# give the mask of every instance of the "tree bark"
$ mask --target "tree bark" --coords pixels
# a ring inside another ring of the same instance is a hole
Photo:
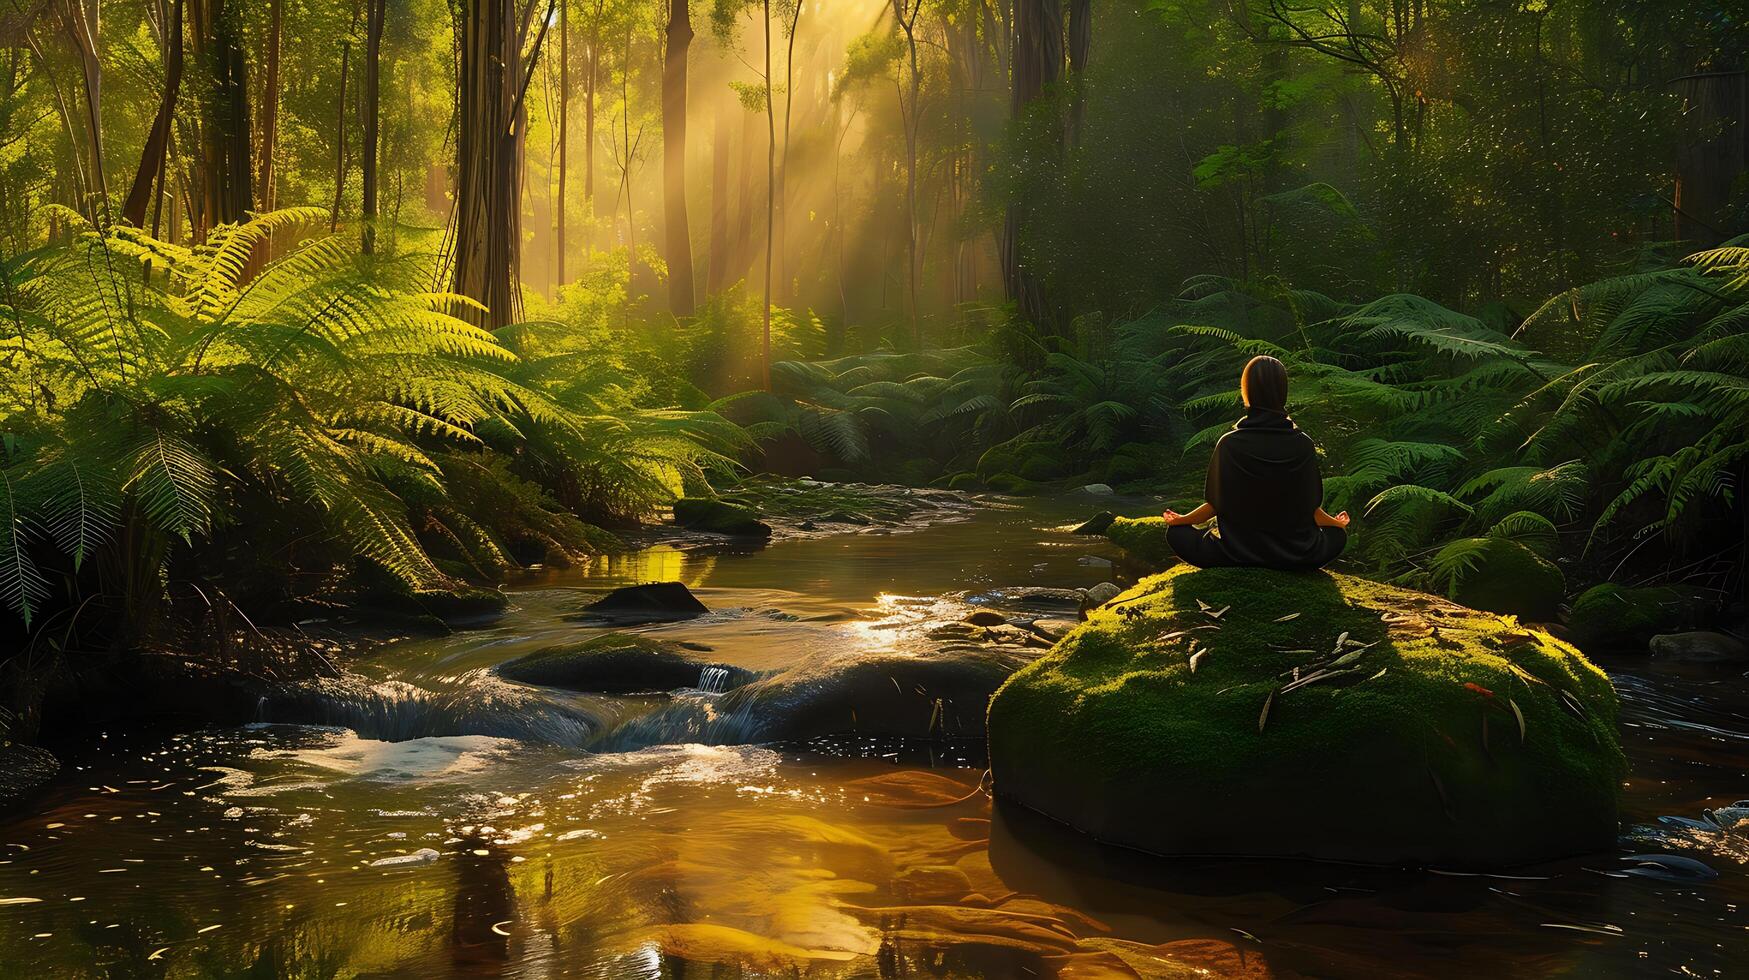
[[[342,204],[347,163],[346,97],[351,44],[351,38],[356,26],[360,10],[360,0],[354,0],[353,11],[346,34],[341,43],[341,59],[336,121],[336,169],[333,206],[331,211],[330,232],[336,231]]]
[[[1069,145],[1078,146],[1080,141],[1084,108],[1083,75],[1087,67],[1091,48],[1091,0],[1070,0],[1068,19],[1068,43],[1067,52],[1068,66],[1073,88],[1071,92],[1067,130]]]
[[[144,227],[147,207],[153,198],[152,189],[156,181],[161,184],[165,170],[171,130],[183,67],[183,0],[173,0],[170,15],[165,27],[165,83],[159,106],[146,140],[140,162],[122,210],[122,218],[137,227]]]
[[[240,0],[192,0],[194,55],[208,79],[203,87],[200,117],[200,173],[201,219],[196,238],[204,238],[204,232],[214,226],[244,221],[254,204],[252,172],[249,93],[242,40]]]
[[[670,310],[675,316],[690,316],[694,310],[695,295],[685,177],[687,122],[687,56],[693,34],[689,11],[689,0],[669,0],[669,15],[666,31],[666,47],[663,68],[664,205]]]
[[[777,175],[775,209],[776,218],[775,233],[776,276],[778,285],[778,301],[790,303],[793,299],[792,279],[787,262],[787,239],[789,207],[787,180],[793,99],[793,57],[796,31],[806,0],[795,0],[786,38],[786,62],[785,107],[781,155]]]
[[[592,254],[594,241],[595,201],[596,98],[599,70],[600,24],[602,4],[598,1],[591,26],[585,99],[585,156],[584,195],[587,218],[590,224],[586,234],[586,249]]]
[[[558,178],[557,197],[554,205],[556,229],[555,284],[561,290],[566,283],[565,265],[566,257],[566,217],[568,158],[568,117],[570,86],[569,79],[570,59],[568,49],[568,8],[571,0],[559,0],[560,54],[558,130]]]
[[[710,247],[707,276],[707,294],[715,296],[724,289],[729,263],[729,216],[728,201],[729,161],[729,135],[727,114],[720,98],[718,98],[713,126],[712,154]]]
[[[381,44],[387,0],[367,0],[369,7],[366,20],[366,43],[363,90],[362,203],[363,227],[361,234],[361,251],[366,254],[373,254],[377,233],[376,225],[379,215],[378,194],[380,66]]]
[[[517,274],[520,241],[521,177],[519,145],[524,134],[517,124],[523,75],[515,0],[469,0],[462,4],[459,69],[456,93],[458,114],[456,210],[452,289],[486,307],[485,315],[466,314],[489,329],[510,323],[518,313]]]
[[[1059,0],[1016,0],[1012,62],[1011,115],[1019,120],[1048,86],[1061,78],[1064,60],[1062,15]],[[1023,316],[1041,326],[1050,327],[1049,309],[1038,272],[1028,264],[1023,254],[1024,216],[1019,202],[1011,201],[1007,207],[1001,245],[1004,284],[1006,296],[1017,303]]]
[[[279,104],[281,95],[280,63],[283,20],[283,0],[271,0],[269,17],[270,21],[265,69],[266,75],[262,102],[261,141],[256,171],[258,183],[257,192],[261,211],[271,211],[277,206],[276,161]]]
[[[922,0],[892,0],[895,18],[905,37],[908,51],[909,95],[902,103],[906,156],[906,256],[907,312],[914,344],[919,350],[922,346],[920,309],[919,225],[917,206],[917,171],[919,115],[921,86],[916,35],[916,21],[922,9]]]
[[[768,134],[767,161],[766,238],[763,300],[762,307],[761,372],[762,389],[771,391],[770,356],[772,294],[773,238],[776,165],[776,136],[774,108],[771,89],[771,49],[770,0],[761,0],[764,47],[764,66],[765,106]]]

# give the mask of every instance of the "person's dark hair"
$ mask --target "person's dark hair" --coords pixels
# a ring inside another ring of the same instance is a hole
[[[1287,372],[1284,364],[1274,356],[1260,355],[1251,359],[1243,369],[1240,386],[1242,398],[1247,408],[1285,412],[1288,386]]]

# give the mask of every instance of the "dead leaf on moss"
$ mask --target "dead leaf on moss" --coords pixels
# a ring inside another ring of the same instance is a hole
[[[1260,734],[1264,731],[1277,689],[1272,689],[1267,696],[1260,713],[1258,723],[1258,730]]]
[[[1512,711],[1516,718],[1520,733],[1521,739],[1521,745],[1526,739],[1526,723],[1525,718],[1521,710],[1514,700],[1509,697],[1506,699]]]
[[[1277,618],[1273,621],[1278,623],[1291,621],[1299,617],[1302,613],[1298,612],[1293,612]]]

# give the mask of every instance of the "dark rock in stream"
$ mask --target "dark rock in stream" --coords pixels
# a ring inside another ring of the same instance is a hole
[[[676,501],[673,507],[676,523],[686,528],[744,537],[771,537],[772,527],[762,521],[754,510],[740,504],[713,498],[683,498]]]
[[[1648,643],[1653,656],[1682,662],[1731,664],[1749,661],[1749,642],[1730,634],[1716,631],[1694,631],[1653,636]]]
[[[496,667],[499,676],[515,681],[591,693],[612,694],[650,693],[693,687],[723,691],[749,681],[757,674],[744,668],[702,660],[677,644],[612,632],[583,642],[544,648]]]
[[[585,617],[625,624],[635,624],[690,619],[710,612],[681,582],[658,582],[620,588],[585,607]]]
[[[535,690],[512,685],[486,675],[477,682],[439,689],[424,688],[398,680],[375,682],[353,673],[336,678],[324,678],[283,686],[261,701],[259,721],[342,726],[369,740],[404,741],[418,738],[478,735],[581,748],[602,725],[603,717],[587,712],[582,706],[551,702]]]
[[[1072,530],[1071,534],[1083,536],[1097,536],[1104,535],[1116,519],[1115,515],[1108,511],[1101,511]]]
[[[24,804],[60,770],[60,764],[52,754],[41,748],[19,744],[0,744],[0,814]]]
[[[811,659],[747,683],[707,703],[701,699],[678,700],[662,710],[627,723],[593,747],[604,750],[626,750],[655,744],[690,741],[712,744],[741,744],[804,741],[824,736],[855,735],[927,739],[983,736],[986,707],[993,692],[1012,674],[1040,652],[1023,648],[956,645],[924,655],[902,653],[829,655]]]

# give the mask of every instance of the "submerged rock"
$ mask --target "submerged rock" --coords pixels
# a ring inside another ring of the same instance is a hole
[[[1701,663],[1737,663],[1749,660],[1749,642],[1730,634],[1714,631],[1693,631],[1653,636],[1648,643],[1653,656],[1674,660]]]
[[[619,588],[585,607],[586,617],[630,624],[688,619],[710,612],[681,582],[659,582]]]
[[[746,537],[769,537],[773,531],[751,508],[724,500],[709,498],[683,498],[676,501],[673,508],[676,522],[685,528]]]
[[[5,812],[25,802],[60,770],[60,763],[52,753],[38,747],[12,743],[0,743],[0,812]]]
[[[646,693],[705,686],[701,679],[711,670],[712,685],[721,691],[745,682],[756,675],[747,669],[700,659],[677,645],[639,636],[610,633],[582,642],[544,648],[496,667],[501,677],[520,682],[600,694]]]
[[[930,653],[835,654],[817,657],[743,684],[706,705],[698,699],[680,699],[658,711],[626,723],[593,748],[612,751],[683,741],[720,745],[802,741],[839,734],[926,739],[982,736],[989,697],[1007,678],[1041,651],[1018,646],[951,645]]]
[[[1252,854],[1385,863],[1509,866],[1613,847],[1620,782],[1627,769],[1616,732],[1617,697],[1607,677],[1570,646],[1543,633],[1421,593],[1334,574],[1183,568],[1145,580],[1006,683],[990,703],[989,749],[997,793],[1111,843],[1163,854]]]
[[[1108,511],[1101,511],[1074,528],[1070,533],[1079,536],[1095,536],[1104,535],[1116,519],[1115,515]]]

